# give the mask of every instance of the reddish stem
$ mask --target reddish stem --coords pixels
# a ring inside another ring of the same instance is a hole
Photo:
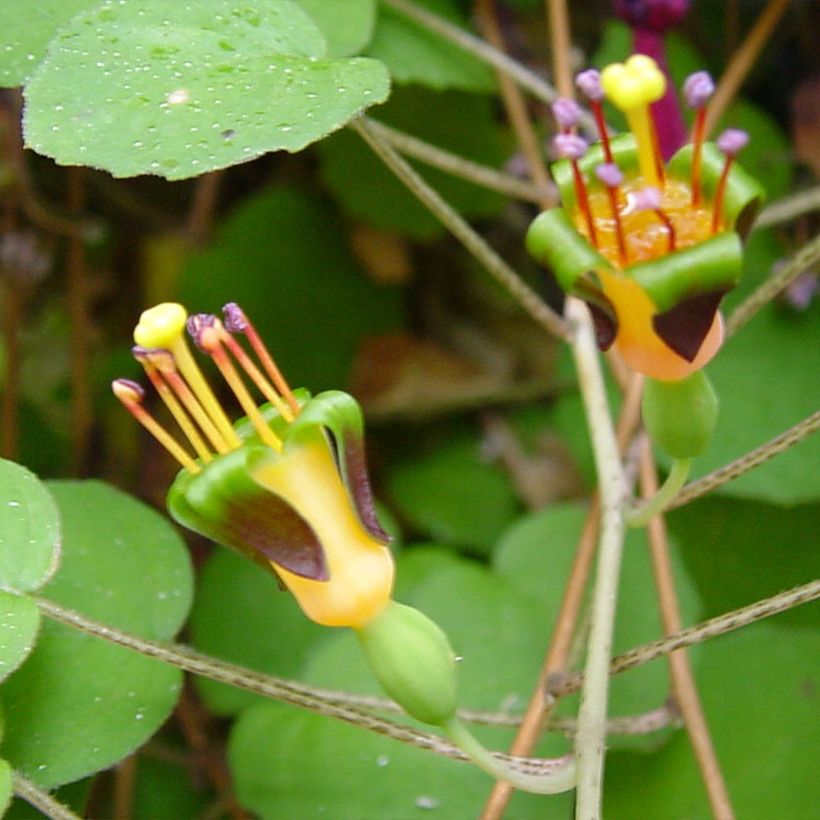
[[[614,163],[610,141],[602,107],[599,100],[590,100],[590,105],[598,130],[601,143],[607,163]]]
[[[589,233],[591,243],[597,248],[598,246],[597,234],[587,192],[586,186],[578,164],[576,160],[572,160],[571,162],[578,205],[584,217]]]
[[[692,205],[696,207],[701,204],[701,161],[702,147],[705,135],[706,121],[706,111],[705,107],[701,107],[696,114],[692,141],[693,145],[691,189],[692,189]]]
[[[734,157],[731,155],[727,155],[718,185],[716,191],[713,206],[713,210],[711,230],[713,234],[718,230],[728,176]]]

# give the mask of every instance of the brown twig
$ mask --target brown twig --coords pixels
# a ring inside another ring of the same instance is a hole
[[[134,814],[134,802],[137,765],[138,759],[136,755],[131,755],[118,764],[114,771],[113,802],[112,817],[116,820],[130,820]]]
[[[720,80],[714,95],[709,105],[706,118],[706,134],[713,129],[741,86],[789,3],[789,0],[769,0],[768,4],[757,20],[741,46],[734,54],[730,63]]]
[[[205,244],[209,238],[212,230],[214,215],[218,199],[220,184],[225,172],[220,170],[203,174],[196,179],[194,194],[187,218],[186,233],[189,240],[196,248]]]
[[[84,471],[92,421],[92,408],[90,396],[89,369],[89,331],[87,266],[84,240],[78,236],[71,236],[68,240],[66,263],[67,273],[68,309],[71,326],[70,343],[71,414],[72,470],[75,475],[79,475]],[[84,168],[72,167],[67,171],[67,203],[70,211],[80,213],[85,203]]]
[[[684,722],[706,790],[713,815],[717,820],[732,820],[734,813],[710,734],[687,653],[682,649],[669,654],[668,659],[673,697]],[[666,636],[681,631],[682,623],[671,563],[665,521],[661,514],[652,518],[647,526],[654,581],[657,592],[663,632]],[[643,498],[651,498],[658,491],[658,477],[649,439],[644,438],[640,462],[640,481]]]
[[[508,119],[516,134],[519,145],[528,165],[530,176],[539,187],[551,186],[551,182],[544,163],[540,146],[533,130],[530,125],[530,120],[525,99],[518,86],[508,74],[496,68],[496,74]],[[504,44],[500,29],[494,0],[477,0],[475,8],[478,26],[485,39],[500,52],[504,53]],[[555,203],[545,196],[540,205],[545,208]]]
[[[546,8],[549,25],[554,81],[557,91],[562,97],[569,98],[574,97],[570,57],[571,49],[571,41],[569,21],[566,0],[546,0]]]

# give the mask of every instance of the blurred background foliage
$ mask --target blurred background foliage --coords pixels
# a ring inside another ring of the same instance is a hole
[[[63,563],[49,581],[56,539],[44,534],[38,571],[24,586],[12,567],[0,587],[35,592],[136,634],[168,641],[189,618],[181,637],[201,650],[264,672],[357,692],[377,692],[350,635],[319,629],[258,568],[191,538],[192,568],[179,534],[144,504],[160,508],[176,467],[131,421],[109,393],[110,379],[138,375],[129,353],[131,330],[144,306],[179,299],[194,313],[237,301],[249,312],[293,385],[351,390],[366,411],[373,482],[398,555],[398,596],[443,624],[461,657],[462,704],[474,709],[515,710],[527,702],[550,632],[595,478],[587,432],[570,359],[395,180],[352,129],[323,136],[366,107],[373,118],[474,161],[520,174],[523,163],[502,113],[494,74],[485,65],[376,0],[306,0],[281,6],[288,21],[281,61],[296,87],[266,71],[266,36],[246,14],[241,37],[206,4],[155,3],[150,15],[179,17],[176,25],[206,26],[209,38],[147,56],[159,66],[202,60],[214,132],[192,142],[188,120],[180,120],[152,146],[140,132],[152,126],[117,73],[82,84],[89,63],[137,42],[141,20],[95,0],[37,0],[43,28],[28,26],[22,0],[1,0],[0,15],[10,46],[1,69],[3,113],[0,376],[3,455],[51,481],[43,499],[33,490],[30,511],[42,531],[60,508]],[[0,605],[26,638],[8,650],[20,667],[0,687],[5,726],[0,755],[43,787],[60,786],[62,799],[91,816],[109,816],[120,799],[133,817],[207,817],[476,817],[489,788],[485,775],[463,765],[203,679],[183,685],[177,671],[46,623],[30,655],[39,625],[33,604],[9,599]],[[820,801],[809,749],[817,746],[817,610],[801,609],[704,645],[691,655],[738,817],[809,819]],[[817,577],[820,566],[820,441],[815,437],[669,517],[684,623],[693,623]],[[807,279],[731,339],[709,369],[722,400],[718,435],[695,469],[702,475],[768,440],[817,409],[820,392],[818,303]],[[820,162],[820,60],[816,47],[818,4],[792,3],[724,121],[750,130],[751,144],[742,161],[767,187],[771,201],[816,183]],[[607,773],[607,814],[612,817],[685,818],[707,816],[707,802],[684,733],[666,730],[612,741]],[[419,165],[419,170],[555,308],[561,305],[549,276],[527,259],[521,240],[536,207]],[[670,67],[678,82],[697,67],[719,75],[764,2],[694,0],[689,17],[669,40]],[[626,649],[660,635],[644,536],[628,543],[615,649]],[[570,3],[576,68],[627,57],[631,34],[604,0]],[[810,215],[751,235],[743,285],[726,299],[730,309],[816,232],[818,216]],[[543,5],[539,0],[497,2],[511,54],[541,74],[550,73]],[[668,697],[667,668],[659,661],[615,681],[611,712],[623,716],[661,707]],[[515,795],[509,817],[568,817],[572,800]],[[467,29],[474,25],[468,0],[416,0]],[[80,129],[62,111],[73,103],[93,110]],[[24,83],[28,139],[39,151],[23,151],[19,134]],[[497,749],[509,745],[510,729],[483,730]],[[70,40],[45,52],[55,30],[74,25]],[[543,105],[530,111],[545,139],[551,133]],[[101,44],[95,28],[106,24],[123,42]],[[113,772],[75,782],[115,763],[148,742]],[[0,483],[16,487],[24,474],[6,469]],[[277,112],[275,93],[287,96],[291,119]],[[104,132],[118,132],[111,151],[96,140]],[[30,817],[33,811],[15,801],[9,816]],[[3,521],[0,536],[19,532],[19,523]],[[549,736],[538,751],[562,748]]]

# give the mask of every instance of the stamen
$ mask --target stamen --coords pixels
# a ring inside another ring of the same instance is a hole
[[[144,397],[144,391],[137,383],[126,379],[117,379],[112,382],[112,391],[117,398],[129,412],[183,467],[193,474],[200,472],[200,467],[182,447],[145,409],[141,403]]]
[[[665,77],[652,57],[636,53],[624,63],[611,64],[604,69],[600,77],[601,86],[607,97],[626,114],[630,128],[636,140],[640,170],[647,184],[657,187],[663,183],[658,171],[657,139],[648,106],[662,97],[666,88]]]
[[[272,431],[259,411],[252,397],[222,346],[220,335],[221,324],[215,316],[198,315],[195,322],[189,322],[189,329],[197,345],[204,351],[209,354],[236,396],[245,413],[262,441],[277,452],[282,450],[282,442]]]
[[[696,112],[692,138],[693,147],[691,188],[692,192],[692,206],[699,206],[701,199],[701,180],[702,148],[705,137],[706,119],[706,103],[715,91],[714,82],[707,71],[699,71],[692,74],[685,80],[683,90],[687,105]]]
[[[558,98],[552,105],[552,109],[555,120],[564,133],[570,133],[580,120],[581,114],[581,109],[574,100],[567,98]]]
[[[559,134],[553,140],[553,149],[558,156],[569,160],[571,164],[578,207],[585,219],[591,243],[597,247],[598,243],[593,214],[590,207],[588,194],[585,182],[577,161],[586,153],[587,144],[583,138],[573,134]]]
[[[293,412],[263,374],[257,367],[234,337],[225,330],[224,326],[219,326],[219,337],[260,391],[265,397],[277,410],[287,423],[291,423],[294,418]]]
[[[616,235],[621,265],[625,266],[628,262],[628,256],[619,208],[619,187],[623,180],[623,175],[616,163],[605,163],[596,167],[595,172],[597,177],[607,189],[616,230]]]
[[[140,349],[134,349],[135,357],[142,361],[148,374],[161,396],[163,388],[163,382],[154,378],[148,368],[149,364],[158,372],[180,400],[182,404],[193,417],[216,451],[223,454],[233,449],[224,439],[215,425],[187,384],[177,371],[174,357],[166,350],[159,349],[144,351]],[[192,442],[199,453],[199,449],[192,438]],[[141,359],[138,350],[143,355]],[[211,460],[209,454],[206,460]]]
[[[242,309],[235,303],[227,303],[223,308],[223,313],[225,320],[225,327],[230,333],[240,332],[245,335],[276,389],[281,396],[286,400],[294,415],[299,415],[300,407],[290,388],[254,327]]]
[[[716,140],[717,146],[725,156],[725,161],[715,194],[713,205],[713,210],[711,230],[713,234],[718,230],[729,172],[735,157],[745,146],[749,139],[748,133],[739,129],[726,129]]]
[[[173,358],[167,350],[161,349],[148,349],[137,346],[131,349],[136,360],[140,362],[158,394],[174,418],[180,428],[200,458],[207,463],[212,459],[211,454],[185,410],[166,382],[168,372],[172,372],[175,367]],[[215,448],[225,453],[228,449],[220,449],[216,442],[212,442]]]
[[[176,303],[163,303],[143,312],[134,333],[134,339],[137,345],[144,348],[162,348],[168,350],[174,358],[178,369],[225,440],[231,448],[239,447],[241,443],[224,412],[209,387],[191,354],[183,336],[187,315],[183,306]]]
[[[587,69],[576,76],[576,84],[579,89],[588,99],[596,124],[606,163],[610,164],[614,162],[608,131],[601,103],[604,96],[600,81],[600,73],[594,69]]]
[[[648,187],[634,192],[633,197],[633,204],[635,211],[642,211],[649,210],[653,211],[664,225],[667,231],[668,239],[668,251],[671,252],[676,249],[676,232],[673,224],[670,218],[661,207],[661,193],[657,188],[651,187]]]

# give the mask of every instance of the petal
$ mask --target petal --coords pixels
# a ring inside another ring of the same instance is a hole
[[[652,321],[656,333],[670,348],[689,362],[693,362],[697,356],[706,337],[713,324],[715,316],[724,293],[722,290],[709,293],[701,294],[687,299],[663,313],[656,314]]]
[[[272,563],[301,577],[325,581],[328,577],[327,561],[321,543],[311,526],[287,502],[254,481],[249,474],[247,459],[259,450],[276,455],[261,445],[246,445],[240,449],[219,457],[204,467],[201,473],[193,475],[184,471],[180,473],[169,491],[167,502],[170,514],[183,526],[236,550],[270,570]]]
[[[378,523],[365,459],[364,428],[362,412],[357,402],[348,394],[341,391],[325,391],[312,398],[303,408],[299,415],[290,426],[285,438],[285,450],[314,435],[317,428],[327,429],[332,435],[336,446],[336,453],[342,477],[362,525],[372,536],[382,543],[389,543],[389,537]]]

